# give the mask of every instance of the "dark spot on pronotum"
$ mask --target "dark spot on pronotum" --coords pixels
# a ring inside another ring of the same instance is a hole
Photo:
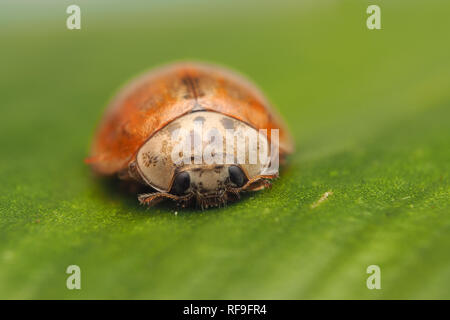
[[[181,128],[181,125],[178,123],[172,123],[170,124],[169,124],[167,128],[168,130],[171,134],[176,130]]]
[[[232,119],[226,118],[225,117],[221,119],[221,122],[226,129],[234,129],[234,121],[230,120]]]
[[[194,118],[194,122],[196,122],[196,121],[204,123],[206,120],[205,118],[201,116],[196,116],[198,117]]]

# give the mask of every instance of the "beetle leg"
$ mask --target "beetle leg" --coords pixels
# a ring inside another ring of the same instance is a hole
[[[271,186],[271,182],[265,178],[261,177],[258,177],[248,181],[242,188],[242,190],[247,191],[257,191],[261,190],[265,188],[270,188]]]
[[[158,192],[154,193],[140,194],[138,197],[139,202],[146,205],[151,206],[155,205],[160,202],[166,199],[170,199],[177,202],[179,204],[183,207],[185,207],[191,198],[191,195],[183,196],[178,196],[163,192]]]
[[[140,194],[138,197],[139,202],[144,205],[152,206],[160,202],[166,198],[160,193],[154,193],[152,194]]]
[[[167,193],[162,193],[158,192],[156,193],[140,194],[138,197],[139,202],[142,204],[149,205],[147,206],[152,206],[166,199],[178,200],[178,197],[175,196]]]

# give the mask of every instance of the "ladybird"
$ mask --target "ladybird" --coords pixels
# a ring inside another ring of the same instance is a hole
[[[157,68],[133,80],[120,91],[107,108],[94,137],[90,157],[85,160],[98,175],[117,175],[122,179],[142,184],[153,192],[138,195],[139,203],[151,206],[165,199],[175,200],[182,208],[194,204],[204,208],[226,205],[227,201],[239,199],[240,192],[261,190],[271,185],[270,181],[278,176],[278,160],[284,162],[285,156],[294,151],[293,141],[284,123],[260,91],[244,77],[223,67],[197,62],[182,62]],[[257,154],[257,158],[252,160],[250,154]],[[252,142],[257,137],[257,143]],[[242,151],[244,156],[238,154]]]

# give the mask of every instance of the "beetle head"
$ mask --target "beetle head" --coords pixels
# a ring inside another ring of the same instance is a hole
[[[211,207],[225,206],[228,201],[238,199],[240,191],[256,191],[270,186],[268,179],[275,178],[259,176],[249,180],[240,166],[234,165],[217,165],[209,167],[197,167],[182,169],[174,178],[170,192],[159,192],[148,194],[143,194],[139,196],[139,200],[142,204],[146,204],[151,206],[165,199],[170,199],[176,201],[180,206],[185,207],[194,203],[203,209]]]
[[[202,165],[198,166],[187,166],[178,172],[174,177],[170,191],[170,194],[180,197],[183,205],[184,200],[189,198],[196,202],[196,204],[204,208],[225,205],[228,200],[236,196],[248,180],[246,175],[241,167],[236,165]]]

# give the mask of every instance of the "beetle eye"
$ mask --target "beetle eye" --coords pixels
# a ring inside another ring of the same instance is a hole
[[[243,172],[240,167],[236,166],[230,166],[229,169],[228,169],[231,182],[239,187],[242,187],[244,184],[245,176]]]
[[[181,195],[189,188],[190,184],[190,176],[188,172],[180,172],[175,178],[171,189],[171,193],[177,195]]]

